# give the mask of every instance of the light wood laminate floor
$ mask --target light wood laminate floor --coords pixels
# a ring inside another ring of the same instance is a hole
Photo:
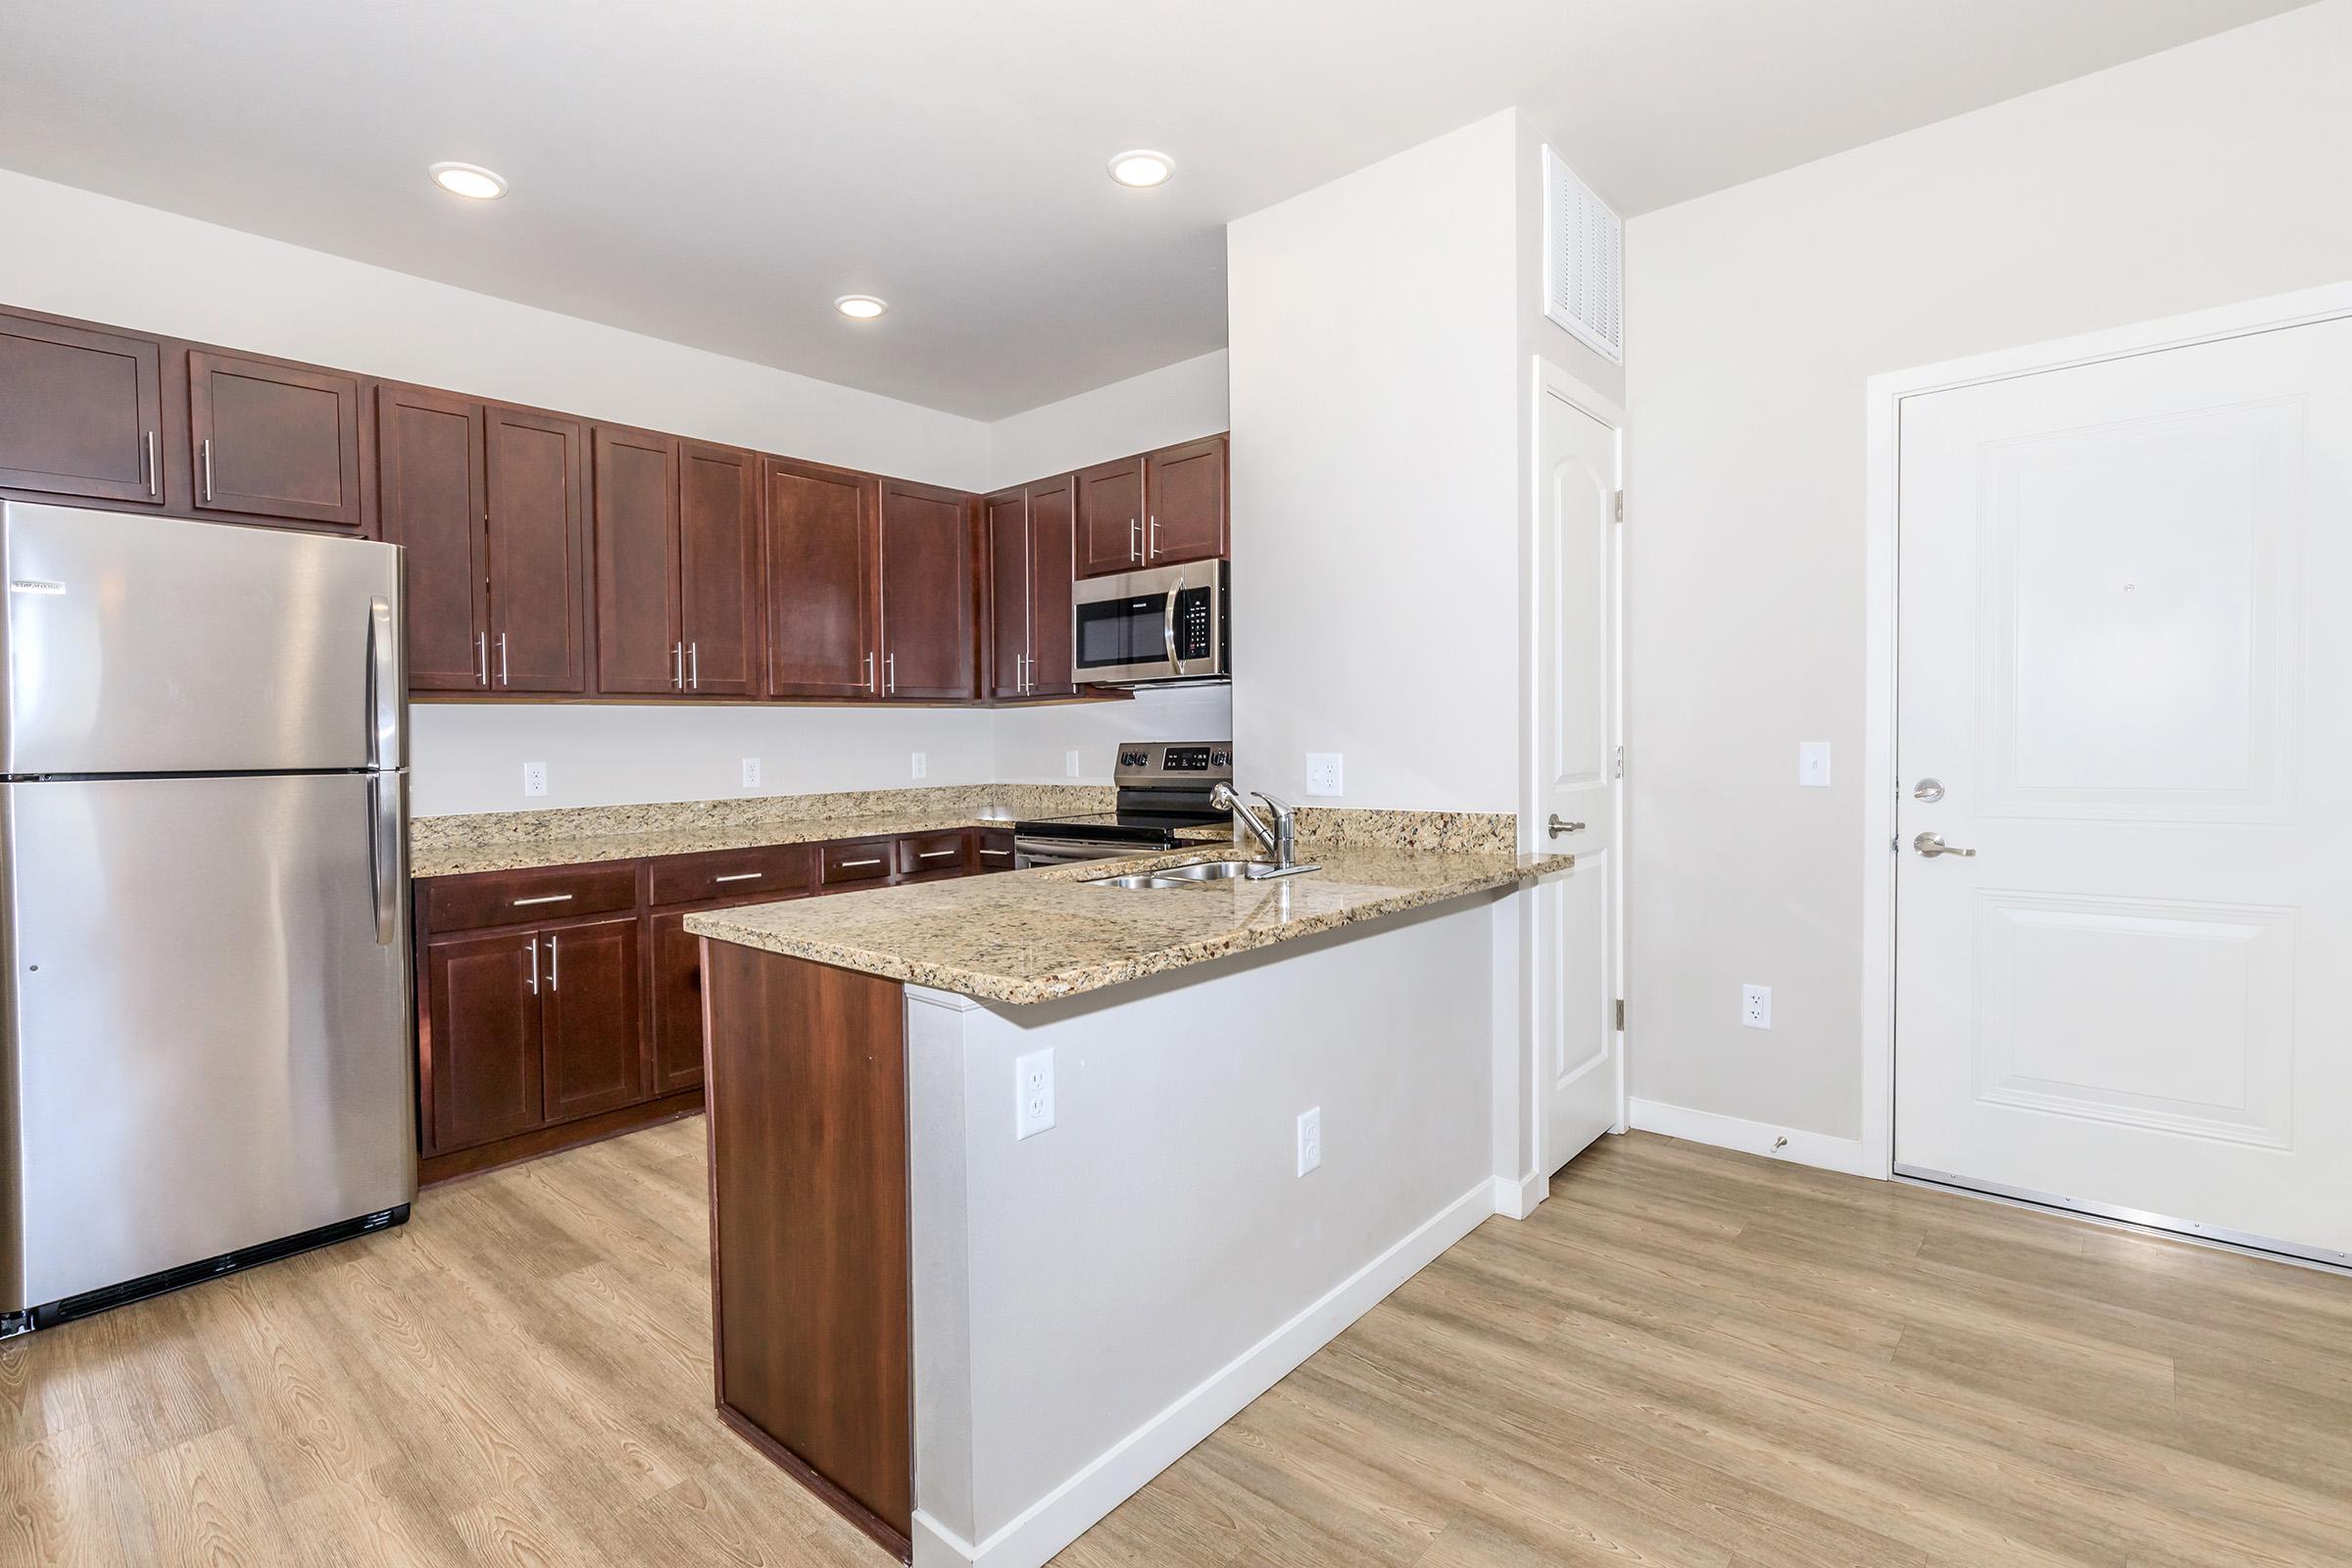
[[[1607,1140],[1564,1173],[1531,1221],[1491,1220],[1062,1554],[1074,1568],[1183,1564],[1482,1568],[1528,1564],[2184,1568],[2352,1562],[2352,1281],[1976,1201],[1636,1136]],[[880,1564],[888,1559],[719,1427],[710,1410],[703,1127],[697,1118],[426,1193],[409,1227],[0,1347],[0,1564]]]

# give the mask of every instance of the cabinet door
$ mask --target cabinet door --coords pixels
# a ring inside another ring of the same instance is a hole
[[[355,377],[191,350],[188,357],[197,508],[276,517],[359,530],[364,524],[359,445],[361,391]]]
[[[639,980],[638,919],[630,917],[545,929],[540,936],[546,957],[543,985],[545,1116],[551,1123],[627,1105],[645,1098]]]
[[[678,533],[678,443],[673,437],[600,425],[593,431],[597,633],[596,689],[603,694],[670,694],[684,690],[683,641],[680,629]]]
[[[989,602],[989,649],[986,662],[987,694],[991,699],[1025,696],[1031,629],[1030,611],[1030,549],[1024,493],[1017,489],[987,497],[982,508],[988,565],[986,579]]]
[[[0,314],[0,487],[81,498],[159,504],[162,500],[161,454],[161,348],[154,340],[88,330]]]
[[[435,939],[425,945],[428,1033],[425,1078],[430,1094],[432,1151],[443,1153],[533,1129],[543,1122],[540,934],[535,929]]]
[[[1221,435],[1152,453],[1147,462],[1147,549],[1153,565],[1222,558],[1228,549],[1227,439]]]
[[[1141,456],[1092,466],[1074,475],[1075,494],[1077,577],[1091,577],[1117,573],[1137,568],[1145,564],[1144,531],[1144,460]]]
[[[704,1062],[700,939],[685,932],[683,910],[653,914],[651,921],[652,975],[651,1019],[654,1064],[653,1096],[659,1097],[691,1088],[702,1083]]]
[[[486,479],[488,496],[489,680],[492,690],[584,694],[587,688],[586,620],[586,515],[581,497],[584,432],[576,421],[493,406],[486,413]]]
[[[960,493],[888,480],[881,487],[882,649],[885,696],[903,700],[954,700],[975,698],[977,599],[970,500]]]
[[[410,688],[420,691],[474,691],[487,686],[487,541],[484,523],[483,415],[479,404],[417,388],[384,384],[377,391],[377,446],[380,516],[384,540],[406,550],[407,645]]]
[[[877,481],[872,476],[781,459],[764,459],[767,505],[763,531],[768,689],[770,696],[858,697],[880,694],[875,631]]]
[[[756,696],[761,689],[760,493],[757,460],[748,452],[688,442],[681,449],[679,565],[688,692],[715,696]]]
[[[1027,486],[1029,604],[1028,690],[1032,696],[1065,696],[1075,693],[1073,655],[1073,480],[1067,476]]]

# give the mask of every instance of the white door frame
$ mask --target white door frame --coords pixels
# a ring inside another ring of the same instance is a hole
[[[1862,1087],[1864,1174],[1891,1178],[1894,1151],[1895,822],[1900,780],[1897,770],[1897,569],[1901,402],[1909,397],[2352,316],[2352,281],[2048,342],[1872,376],[1866,387],[1866,571],[1863,886]]]
[[[1539,352],[1532,356],[1532,394],[1526,426],[1528,474],[1521,553],[1523,564],[1541,559],[1539,534],[1543,524],[1540,426],[1543,398],[1552,395],[1617,432],[1620,487],[1628,486],[1628,419],[1624,409]],[[1535,662],[1543,651],[1536,632],[1539,587],[1533,569],[1522,569],[1522,634],[1519,846],[1522,853],[1542,853],[1547,842],[1538,829],[1540,796],[1534,744],[1539,687]],[[1524,953],[1519,968],[1520,1078],[1524,1087],[1522,1110],[1528,1146],[1543,1163],[1541,1073],[1543,1044],[1535,1039],[1533,953]],[[1616,803],[1608,898],[1614,941],[1612,980],[1615,998],[1627,997],[1625,881],[1627,815],[1623,781],[1611,792]],[[1613,685],[1613,747],[1622,748],[1625,738],[1624,520],[1618,520],[1610,554]],[[1621,1031],[1616,1054],[1614,1133],[1629,1128],[1627,1042]]]

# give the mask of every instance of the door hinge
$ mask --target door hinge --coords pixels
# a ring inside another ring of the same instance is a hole
[[[1613,776],[1620,779],[1624,778],[1625,764],[1625,748],[1621,745],[1614,748],[1613,770]]]
[[[1621,489],[1614,492],[1613,505],[1613,512],[1614,521],[1623,522],[1625,515],[1625,492]]]
[[[1626,1002],[1622,999],[1617,999],[1614,1005],[1615,1020],[1614,1027],[1617,1032],[1623,1032],[1626,1026]]]

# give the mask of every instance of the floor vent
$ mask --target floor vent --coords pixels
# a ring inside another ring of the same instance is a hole
[[[1614,363],[1622,363],[1623,222],[1547,145],[1544,150],[1544,297],[1546,317]]]

